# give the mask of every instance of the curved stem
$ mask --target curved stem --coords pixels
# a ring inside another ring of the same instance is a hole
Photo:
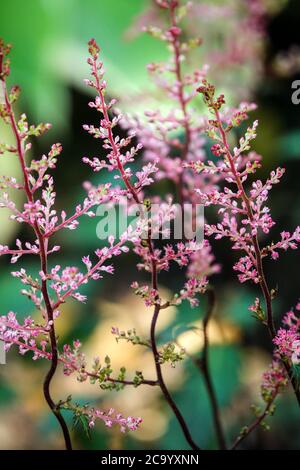
[[[170,394],[164,380],[161,368],[160,359],[156,343],[156,336],[155,331],[160,309],[159,305],[156,305],[152,319],[151,326],[150,335],[151,341],[157,376],[160,388],[168,404],[172,410],[178,421],[181,427],[183,433],[187,441],[193,450],[201,450],[199,446],[193,440],[187,425],[181,413],[177,407]]]
[[[151,346],[154,357],[158,383],[167,402],[173,411],[181,427],[187,441],[194,450],[199,450],[200,448],[194,443],[184,419],[172,398],[164,381],[160,363],[159,360],[159,354],[157,348],[155,334],[156,325],[161,306],[156,304],[151,324],[151,330],[150,334],[151,338]],[[131,194],[135,202],[142,205],[143,203],[140,199],[136,190],[127,176],[120,158],[120,152],[115,142],[111,126],[108,126],[108,139],[117,162],[117,166],[124,183],[126,187]],[[151,235],[151,221],[148,226],[148,235],[147,240],[149,252],[151,258],[152,276],[152,288],[157,291],[157,271],[156,260]],[[104,96],[97,70],[97,60],[94,58],[93,65],[93,75],[95,78],[95,87],[98,93],[101,102],[102,112],[105,120],[110,123]]]
[[[199,365],[203,376],[211,404],[215,428],[218,442],[220,449],[226,449],[226,444],[220,419],[217,401],[212,382],[209,370],[208,357],[208,339],[206,327],[213,310],[214,304],[214,295],[213,291],[210,291],[209,296],[209,301],[210,305],[206,316],[207,320],[206,324],[204,326],[204,345],[203,356]],[[185,133],[185,139],[181,158],[183,161],[187,160],[191,139],[191,132],[186,100],[184,94],[184,86],[180,56],[180,43],[178,37],[174,35],[173,42],[174,62],[175,68],[174,72],[178,86],[178,100],[183,117],[183,126]],[[175,2],[170,8],[171,18],[171,23],[173,27],[177,27],[176,10],[177,6]],[[180,204],[183,205],[184,199],[182,188],[183,186],[183,178],[181,173],[179,181],[179,194]]]
[[[60,425],[64,436],[65,444],[67,450],[71,450],[72,448],[70,436],[67,425],[59,410],[56,409],[56,406],[50,394],[50,385],[57,368],[58,362],[58,353],[53,314],[53,310],[48,292],[46,280],[42,280],[42,286],[41,290],[45,304],[47,315],[47,319],[50,325],[49,337],[51,348],[51,366],[45,378],[43,387],[45,399],[50,408]],[[9,118],[12,131],[16,140],[17,152],[24,180],[24,191],[28,202],[33,204],[34,200],[30,186],[28,174],[25,161],[25,154],[22,141],[15,118],[14,114],[8,95],[5,81],[1,80],[3,87],[6,109]],[[47,243],[41,231],[37,221],[36,220],[32,226],[39,243],[40,255],[40,264],[41,270],[46,276],[47,272]]]
[[[203,348],[202,357],[199,359],[194,361],[199,368],[203,375],[207,390],[211,406],[212,411],[215,430],[219,447],[222,450],[226,450],[226,442],[224,433],[221,421],[218,403],[213,384],[209,367],[209,341],[207,331],[208,324],[214,310],[216,300],[215,297],[215,293],[213,289],[207,289],[208,299],[208,306],[206,314],[203,321],[204,347]]]
[[[230,450],[235,450],[239,444],[257,428],[268,414],[277,396],[278,392],[278,390],[276,390],[273,395],[271,399],[267,404],[263,413],[256,418],[250,425],[246,426],[244,430],[235,440]]]
[[[60,411],[57,407],[52,398],[50,392],[50,386],[52,379],[55,374],[57,367],[57,348],[55,354],[53,355],[54,348],[52,350],[52,354],[51,365],[49,370],[44,380],[43,388],[44,394],[45,399],[49,407],[59,423],[61,427],[63,433],[65,444],[66,450],[72,450],[72,445],[69,431],[66,423]],[[53,343],[51,338],[51,348]],[[52,335],[50,332],[50,338]]]
[[[150,338],[155,365],[157,375],[157,379],[161,390],[167,402],[172,410],[178,421],[180,425],[184,435],[187,441],[193,450],[200,450],[200,448],[193,440],[185,420],[176,405],[172,398],[164,381],[160,362],[160,358],[156,342],[156,326],[159,315],[161,309],[160,304],[156,303],[151,323],[150,332]],[[156,262],[151,241],[151,227],[149,227],[148,238],[149,249],[151,257],[152,271],[152,288],[156,291],[158,290],[157,275],[157,269]]]

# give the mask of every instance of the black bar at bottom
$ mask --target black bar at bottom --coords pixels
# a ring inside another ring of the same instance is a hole
[[[153,465],[158,466],[162,465],[183,466],[181,465],[194,466],[201,466],[207,464],[218,464],[223,466],[229,463],[239,462],[241,466],[244,463],[257,465],[257,458],[266,458],[270,465],[274,458],[278,462],[282,453],[282,458],[292,457],[298,460],[300,451],[214,451],[198,451],[200,452],[175,450],[169,451],[154,450],[136,451],[108,451],[74,451],[70,452],[64,451],[42,451],[38,450],[26,451],[5,451],[0,451],[0,458],[2,469],[6,463],[11,465],[20,462],[23,469],[25,464],[33,463],[36,467],[44,464],[51,465],[51,463],[68,464],[80,464],[84,465],[93,464],[98,468],[121,466],[128,468],[137,468],[143,465]]]

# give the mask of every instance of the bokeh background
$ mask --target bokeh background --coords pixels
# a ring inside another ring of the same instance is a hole
[[[82,130],[82,123],[94,123],[97,117],[88,107],[88,91],[81,82],[88,72],[85,59],[87,39],[94,36],[102,47],[110,93],[119,98],[124,111],[135,112],[143,103],[141,97],[152,99],[154,91],[145,69],[146,63],[168,57],[161,43],[137,31],[152,16],[143,14],[152,2],[145,0],[3,0],[1,4],[0,35],[15,46],[12,55],[12,76],[24,91],[18,108],[26,112],[30,121],[52,122],[53,130],[35,144],[33,152],[37,157],[46,151],[52,142],[62,142],[64,149],[56,174],[58,206],[71,209],[83,195],[81,180],[95,178],[81,162],[81,157],[99,154],[98,146]],[[262,176],[278,165],[284,165],[288,171],[282,182],[271,194],[271,206],[277,224],[272,235],[275,240],[282,229],[292,230],[300,220],[300,107],[291,103],[291,82],[299,77],[300,67],[300,1],[194,0],[199,13],[186,27],[187,33],[197,31],[205,41],[195,57],[197,64],[212,61],[211,77],[234,105],[240,99],[251,98],[260,105],[253,116],[261,120],[255,150],[264,156],[265,165]],[[212,373],[227,435],[232,438],[252,417],[250,403],[259,403],[259,386],[262,373],[270,361],[270,344],[267,335],[251,316],[247,308],[257,294],[255,288],[239,285],[231,269],[234,259],[226,244],[218,243],[214,248],[217,260],[222,266],[222,273],[211,280],[217,291],[217,310],[209,328]],[[147,335],[151,313],[127,288],[136,277],[134,256],[118,258],[116,274],[88,287],[88,304],[67,303],[58,322],[61,345],[78,337],[83,343],[87,358],[110,356],[115,370],[125,364],[130,374],[142,369],[146,377],[155,377],[151,354],[138,347],[116,343],[109,331],[113,325],[125,329],[135,326],[139,333]],[[76,448],[93,449],[187,449],[179,428],[162,399],[159,391],[151,387],[127,388],[121,392],[103,392],[96,386],[78,383],[75,377],[65,378],[59,371],[52,392],[58,399],[71,393],[76,400],[106,409],[112,406],[126,414],[143,417],[144,422],[140,431],[124,436],[116,429],[109,430],[98,423],[90,441],[79,428],[72,431]],[[41,384],[48,364],[39,361],[34,363],[29,356],[21,357],[13,350],[7,356],[7,365],[0,367],[0,449],[26,449],[57,448],[61,446],[60,433],[44,402]],[[188,359],[174,369],[166,365],[164,372],[175,399],[189,423],[195,439],[204,447],[212,448],[216,445],[209,404],[202,380],[192,362]],[[269,421],[271,431],[258,430],[243,444],[246,449],[300,449],[300,429],[299,412],[292,394],[289,390],[279,399],[276,414]],[[190,329],[192,325],[200,327],[205,301],[193,311],[187,305],[163,311],[159,324],[159,341],[164,342],[179,336],[178,341],[195,357],[200,354],[203,341],[200,333]],[[280,290],[275,305],[278,318],[298,301],[299,293],[299,253],[291,252],[266,266],[271,283]],[[76,265],[82,256],[99,246],[95,231],[97,220],[84,218],[78,231],[61,233],[57,241],[64,246],[63,265]],[[19,295],[20,283],[10,276],[11,267],[7,259],[0,259],[0,312],[16,311],[20,318],[35,313],[27,299]],[[0,243],[5,244],[27,235],[15,224],[7,221],[7,214],[2,211]],[[256,35],[247,37],[243,22],[252,3],[252,8],[262,8],[262,22],[257,26]],[[160,285],[166,292],[174,290],[182,284],[182,273],[175,273],[170,280],[163,278]],[[15,175],[18,171],[15,159],[1,157],[0,170]],[[33,272],[39,268],[32,259],[21,261]],[[224,54],[234,46],[237,51],[237,59],[230,59]],[[6,129],[0,126],[1,140],[10,138]],[[159,96],[160,106],[168,106],[167,97]]]

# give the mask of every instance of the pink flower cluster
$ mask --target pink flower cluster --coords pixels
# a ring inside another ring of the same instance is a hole
[[[73,348],[69,345],[64,345],[63,350],[58,359],[63,363],[63,370],[64,374],[68,376],[72,374],[76,371],[80,374],[78,377],[80,381],[85,381],[87,377],[84,373],[84,371],[86,364],[85,358],[84,354],[80,351],[81,345],[80,340],[75,340],[73,343]]]
[[[288,383],[288,380],[286,372],[282,364],[277,360],[273,360],[269,368],[263,375],[263,380],[261,386],[261,393],[264,400],[267,403],[273,402],[277,395],[279,393],[285,388]]]
[[[135,173],[136,178],[135,182],[130,182],[133,175],[131,168],[127,165],[133,162],[138,151],[142,148],[142,144],[128,148],[135,136],[133,132],[129,134],[126,138],[121,139],[118,135],[114,137],[113,130],[122,120],[122,115],[118,114],[111,119],[109,116],[109,110],[111,113],[117,100],[111,100],[107,105],[104,95],[106,88],[106,82],[103,78],[104,74],[103,66],[103,62],[98,60],[100,49],[95,40],[91,40],[89,43],[90,58],[87,60],[91,70],[92,80],[89,79],[85,80],[86,85],[96,90],[97,95],[94,101],[89,103],[89,106],[96,109],[102,116],[99,127],[85,124],[83,128],[96,139],[102,140],[102,146],[107,153],[106,160],[101,161],[96,157],[91,160],[86,157],[82,160],[91,166],[93,170],[97,172],[105,168],[111,171],[116,171],[115,179],[122,179],[125,187],[121,193],[122,196],[126,195],[129,200],[133,198],[136,203],[141,203],[138,195],[144,188],[153,182],[151,175],[157,171],[155,164],[151,164],[143,166],[142,170]]]
[[[214,86],[204,80],[197,91],[202,95],[205,103],[214,117],[207,122],[206,133],[215,143],[212,147],[212,151],[218,159],[216,163],[210,161],[206,164],[195,162],[186,166],[193,168],[196,173],[215,174],[223,175],[225,182],[223,189],[215,188],[204,192],[200,189],[196,189],[202,203],[206,206],[217,205],[221,220],[216,224],[206,224],[205,230],[207,236],[212,236],[216,239],[229,238],[232,244],[232,249],[244,252],[233,268],[237,271],[240,282],[252,281],[259,284],[262,280],[261,259],[269,255],[274,259],[278,259],[278,249],[297,248],[300,241],[300,227],[296,228],[293,234],[282,232],[280,241],[261,248],[257,238],[261,234],[268,234],[275,223],[271,216],[269,207],[266,205],[270,191],[274,185],[278,184],[284,173],[283,168],[277,168],[264,183],[260,179],[253,182],[248,193],[245,188],[245,183],[250,175],[254,174],[259,167],[261,158],[251,152],[251,141],[256,138],[257,120],[247,129],[245,136],[240,138],[238,145],[231,150],[228,141],[228,135],[233,128],[238,126],[241,121],[247,118],[247,114],[251,107],[244,105],[240,108],[244,112],[223,110],[224,102],[224,95],[216,96]],[[226,183],[232,185],[227,187]]]
[[[205,68],[209,69],[210,75],[215,77],[217,84],[221,84],[230,90],[234,89],[234,99],[244,99],[250,96],[263,71],[263,55],[265,44],[266,29],[267,23],[266,19],[275,14],[284,5],[276,0],[271,0],[266,3],[259,0],[243,1],[245,0],[228,0],[224,2],[213,2],[209,0],[204,0],[200,2],[180,2],[180,14],[188,14],[189,22],[180,24],[184,36],[182,49],[190,47],[196,48],[202,42],[201,58]],[[135,21],[130,30],[131,35],[138,34],[143,27],[149,29],[149,25],[155,24],[157,26],[151,28],[151,32],[155,36],[160,34],[165,25],[164,18],[161,10],[166,2],[152,1],[146,10],[136,17]],[[199,66],[199,54],[193,53],[189,59],[192,69]],[[198,38],[199,32],[199,24],[201,24],[201,38]],[[191,35],[196,37],[191,39]]]
[[[43,325],[36,324],[30,316],[26,318],[22,324],[19,323],[14,312],[10,312],[6,315],[2,315],[0,318],[0,337],[4,344],[5,350],[8,351],[13,345],[17,346],[21,355],[23,355],[29,351],[33,352],[33,360],[42,358],[51,359],[51,354],[45,349],[48,345],[48,335],[51,324]]]
[[[91,408],[93,409],[84,412],[87,416],[90,428],[94,428],[96,419],[104,421],[105,426],[110,428],[114,425],[120,425],[120,431],[123,433],[129,430],[132,431],[136,431],[142,422],[142,417],[135,418],[131,416],[125,418],[119,413],[115,413],[115,410],[112,408],[106,413],[100,410]]]
[[[275,352],[281,357],[285,357],[291,360],[294,365],[300,364],[300,318],[291,309],[284,317],[282,322],[284,326],[278,330],[273,342],[276,346]]]

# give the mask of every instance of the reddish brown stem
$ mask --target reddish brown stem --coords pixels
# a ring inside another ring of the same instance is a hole
[[[44,301],[47,314],[47,319],[50,326],[49,335],[51,350],[51,365],[44,381],[43,388],[45,399],[51,410],[60,424],[64,437],[66,449],[71,450],[72,448],[70,436],[66,422],[60,412],[56,407],[50,393],[50,385],[56,371],[58,363],[58,353],[53,314],[53,310],[48,292],[46,280],[42,280],[41,290]],[[17,153],[23,176],[24,184],[24,191],[28,202],[33,204],[34,200],[30,185],[27,170],[26,168],[24,150],[21,137],[18,128],[8,95],[5,81],[1,80],[3,88],[5,100],[6,110],[9,117],[12,131],[16,141]],[[32,227],[39,242],[40,262],[41,271],[47,275],[47,242],[44,237],[36,220]]]
[[[195,450],[199,450],[200,449],[194,442],[184,419],[172,398],[164,381],[160,363],[160,358],[156,343],[156,325],[160,310],[160,306],[156,304],[151,324],[151,331],[150,331],[152,351],[154,357],[158,384],[165,398],[175,415],[181,427],[185,437],[190,446]],[[137,204],[142,204],[136,190],[127,177],[121,161],[119,149],[115,143],[111,127],[109,125],[108,130],[108,139],[112,148],[113,154],[116,159],[118,168],[125,185],[128,190]],[[152,273],[152,288],[157,291],[157,271],[156,260],[151,235],[151,224],[149,224],[148,235],[148,246],[151,259]],[[97,91],[101,101],[102,112],[105,120],[109,123],[110,121],[100,81],[97,72],[97,62],[94,58],[93,67],[93,74],[95,78]]]
[[[178,87],[178,100],[183,116],[183,126],[185,133],[185,139],[181,158],[183,161],[187,160],[191,138],[191,132],[186,100],[184,94],[184,86],[180,56],[180,43],[178,37],[175,35],[173,39],[173,46],[175,70],[174,71]],[[218,406],[209,370],[208,355],[208,339],[205,328],[204,334],[205,338],[205,344],[200,368],[204,378],[212,409],[215,428],[220,449],[225,449],[226,445],[219,414]],[[177,3],[175,2],[170,6],[171,20],[172,27],[178,27],[176,15]],[[180,203],[182,206],[184,202],[183,191],[183,179],[181,173],[179,181],[179,195]],[[211,312],[209,314],[210,317]]]
[[[159,305],[156,305],[152,319],[150,332],[152,348],[155,364],[157,376],[160,388],[168,404],[172,410],[175,415],[184,435],[186,440],[193,450],[201,450],[199,446],[193,440],[185,420],[182,415],[170,394],[168,389],[164,381],[163,375],[162,373],[159,354],[156,343],[156,326],[160,310]]]
[[[106,381],[113,383],[116,383],[124,385],[132,385],[132,386],[136,385],[134,381],[124,380],[115,379],[107,376]],[[158,386],[159,384],[157,380],[150,380],[144,379],[139,382],[139,385]],[[99,379],[99,375],[98,375],[94,373],[86,372],[88,376],[97,379]]]
[[[272,340],[276,334],[276,329],[274,323],[272,308],[272,296],[265,276],[261,251],[257,235],[251,234],[255,254],[256,266],[259,277],[259,284],[264,297],[267,315],[267,327],[270,336]],[[223,145],[225,149],[228,162],[233,176],[245,206],[249,220],[253,223],[254,217],[250,201],[245,191],[243,184],[234,164],[234,158],[231,153],[227,138],[226,133],[223,127],[219,112],[215,107],[213,103],[210,104],[214,110]],[[285,367],[294,391],[297,400],[300,407],[300,390],[294,377],[289,363],[283,359],[283,363]]]
[[[200,448],[193,440],[188,427],[182,415],[170,394],[163,377],[160,361],[160,357],[157,346],[156,341],[156,326],[160,311],[160,305],[158,302],[155,306],[150,329],[150,338],[155,365],[157,375],[157,379],[161,390],[168,404],[172,410],[178,421],[181,427],[183,433],[187,441],[193,450],[200,450]],[[148,237],[149,249],[151,257],[152,273],[152,288],[156,291],[158,291],[157,274],[157,270],[156,261],[151,242],[151,228],[149,228]]]
[[[256,418],[250,425],[246,426],[244,431],[236,438],[230,450],[235,450],[241,442],[253,432],[263,421],[269,413],[270,410],[277,396],[278,392],[276,389],[271,399],[267,404],[263,413]]]
[[[178,86],[178,99],[183,116],[183,125],[185,132],[185,139],[184,146],[182,154],[182,159],[186,161],[187,157],[190,143],[190,137],[191,133],[189,121],[189,116],[187,111],[187,107],[186,100],[184,94],[184,85],[183,81],[181,64],[180,59],[180,43],[176,35],[173,40],[174,59],[175,67],[175,74]],[[171,9],[171,22],[173,27],[177,27],[176,10],[176,6]]]
[[[209,365],[209,340],[207,332],[208,323],[213,313],[215,305],[215,293],[213,289],[207,289],[208,301],[208,307],[203,322],[203,326],[204,344],[201,358],[194,361],[199,368],[203,375],[209,398],[211,406],[215,430],[219,447],[222,450],[226,450],[226,442],[224,433],[221,421],[219,408],[211,376]]]
[[[184,137],[185,139],[181,156],[181,158],[183,161],[187,160],[191,137],[191,133],[189,120],[189,116],[187,110],[187,106],[184,94],[184,86],[182,74],[182,69],[180,59],[180,43],[178,37],[174,35],[173,40],[174,63],[175,69],[174,71],[178,87],[178,101],[182,112],[183,118]],[[179,179],[178,187],[179,201],[182,206],[184,202],[183,189],[183,173],[181,173]],[[176,17],[176,13],[177,5],[174,3],[170,8],[171,19],[171,23],[174,28],[178,26]]]
[[[261,251],[257,235],[252,235],[252,241],[255,252],[256,262],[256,266],[259,277],[259,284],[263,293],[266,306],[267,316],[267,322],[270,335],[274,337],[276,333],[272,310],[272,302],[270,290],[267,284],[264,272]],[[215,109],[215,113],[219,128],[223,144],[226,150],[226,155],[237,186],[245,206],[250,221],[253,222],[254,218],[250,201],[245,191],[243,184],[234,164],[234,159],[231,153],[227,139],[226,133],[223,127],[218,110]]]

